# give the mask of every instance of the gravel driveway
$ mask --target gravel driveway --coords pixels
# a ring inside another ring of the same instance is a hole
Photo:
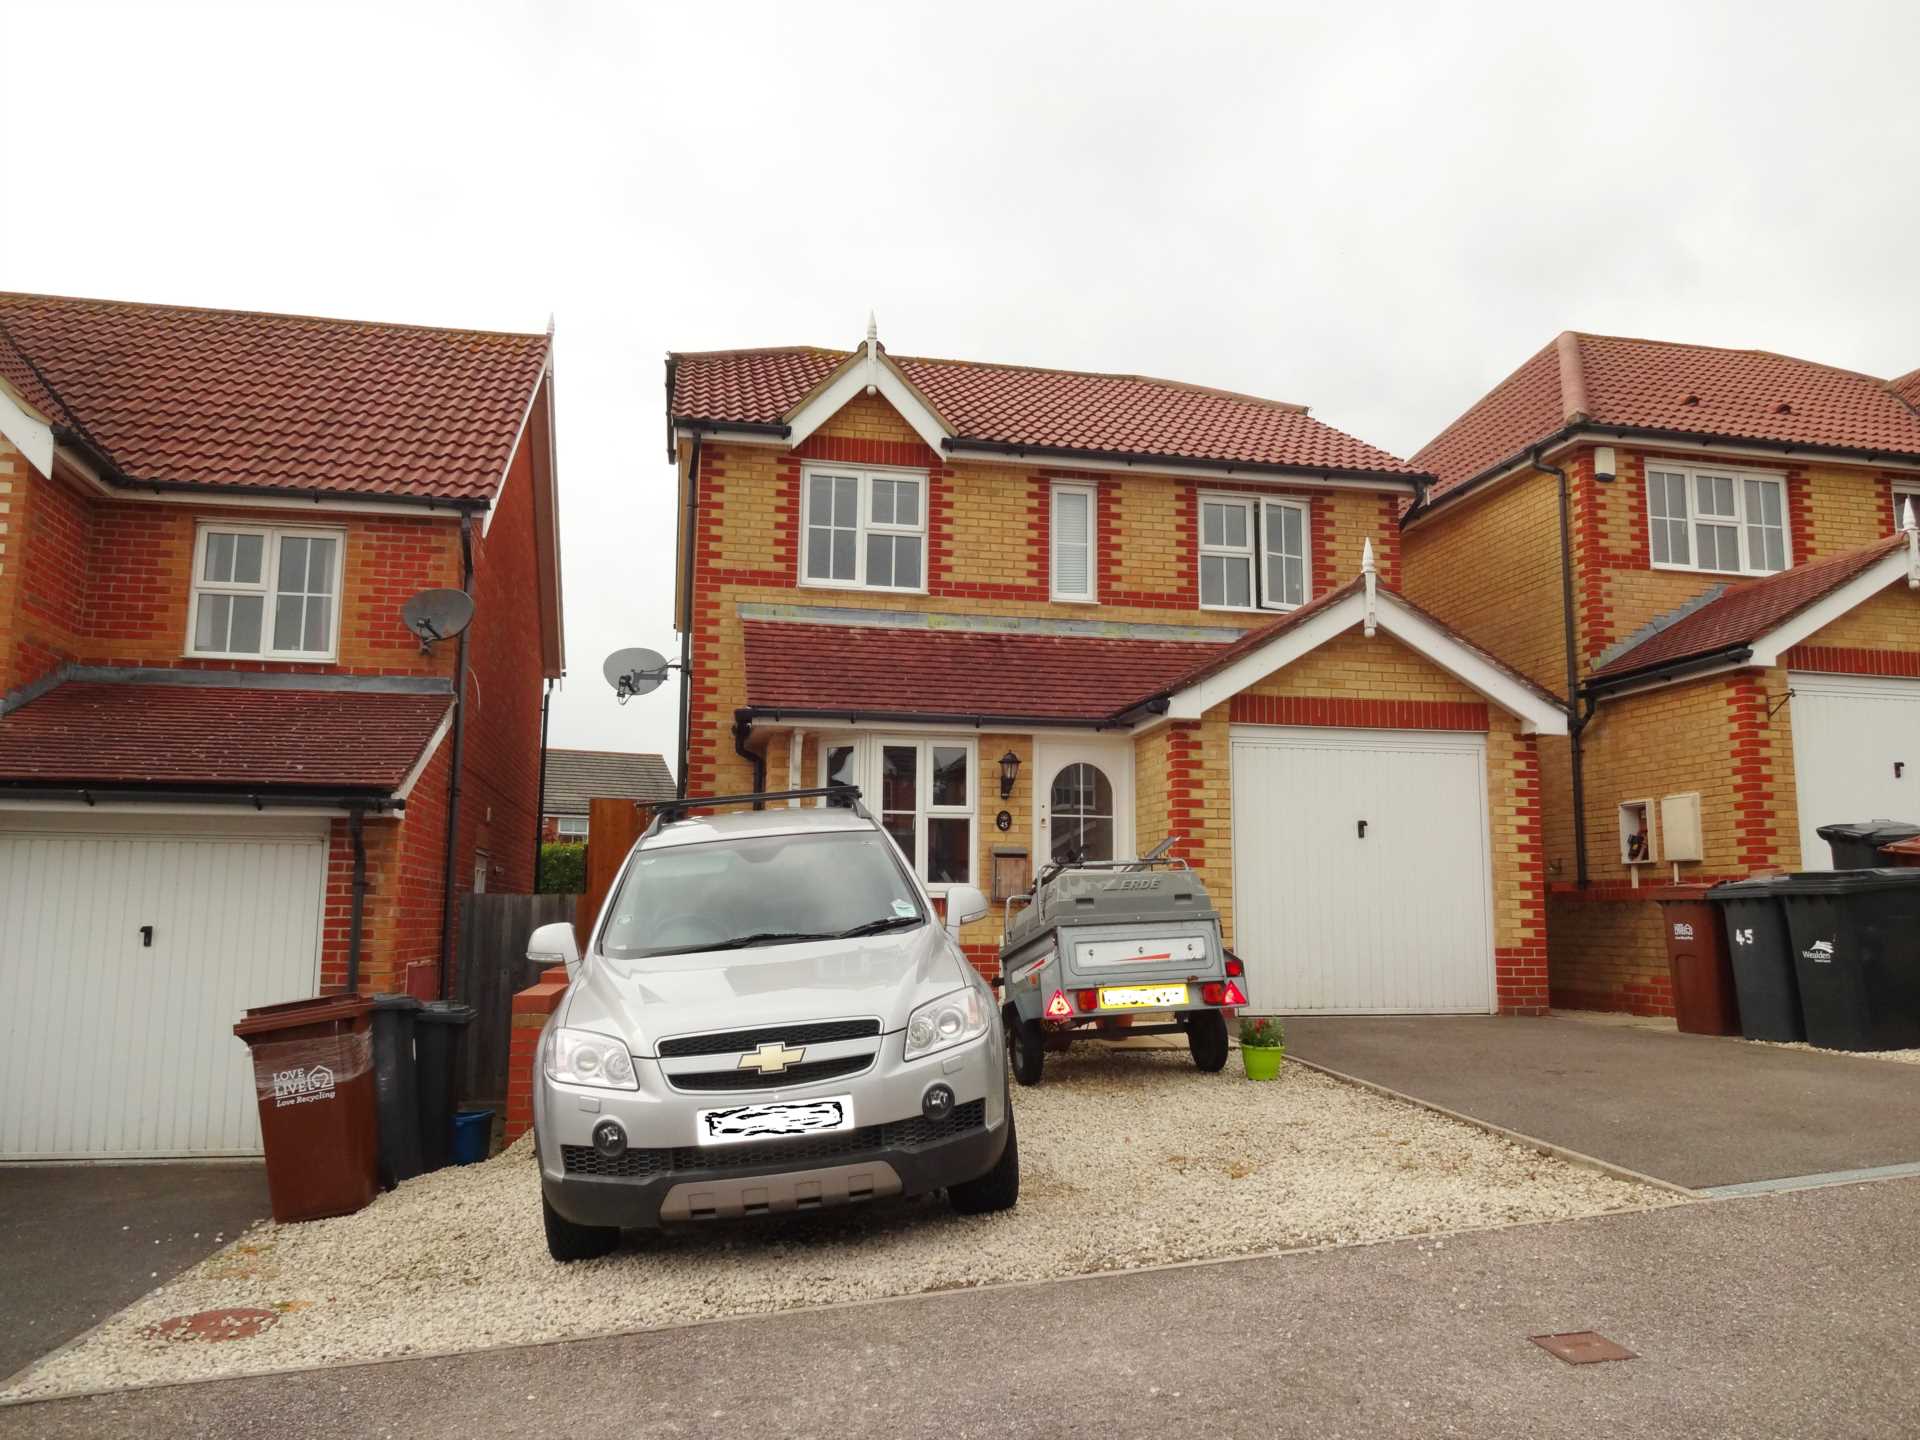
[[[959,1218],[939,1198],[633,1237],[611,1258],[562,1267],[548,1260],[540,1228],[537,1173],[528,1141],[490,1162],[411,1180],[356,1216],[285,1227],[263,1224],[46,1361],[0,1398],[91,1390],[605,1333],[760,1312],[1328,1243],[1353,1242],[1673,1204],[1674,1196],[1546,1157],[1432,1113],[1290,1065],[1277,1084],[1251,1085],[1234,1071],[1204,1077],[1179,1052],[1082,1046],[1049,1060],[1044,1085],[1017,1093],[1024,1181],[1018,1210],[1000,1217]],[[147,1338],[154,1322],[222,1306],[275,1310],[279,1319],[253,1338],[218,1342]]]

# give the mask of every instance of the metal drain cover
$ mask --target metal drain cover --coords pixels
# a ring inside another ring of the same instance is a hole
[[[1635,1354],[1597,1332],[1583,1331],[1528,1337],[1532,1342],[1568,1364],[1581,1365],[1638,1358]]]

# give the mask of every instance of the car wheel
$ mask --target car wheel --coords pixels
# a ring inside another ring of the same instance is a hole
[[[586,1226],[574,1223],[558,1213],[543,1194],[542,1199],[544,1227],[550,1256],[556,1261],[565,1262],[602,1257],[613,1251],[619,1243],[620,1232],[617,1227]]]
[[[1039,1084],[1044,1066],[1045,1040],[1040,1020],[1022,1020],[1014,1007],[1008,1006],[1004,1012],[1009,1060],[1014,1078],[1023,1086]]]
[[[949,1200],[955,1211],[964,1215],[975,1215],[1008,1210],[1017,1203],[1019,1192],[1019,1158],[1013,1114],[1009,1096],[1006,1143],[996,1164],[980,1177],[948,1187]]]
[[[1191,1055],[1197,1068],[1206,1073],[1217,1073],[1224,1068],[1229,1054],[1227,1022],[1225,1018],[1218,1010],[1191,1012],[1186,1021],[1187,1036]]]

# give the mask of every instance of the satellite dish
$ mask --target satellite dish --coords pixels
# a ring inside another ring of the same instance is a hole
[[[403,605],[401,612],[402,620],[421,642],[423,652],[429,652],[435,642],[454,638],[466,629],[473,618],[475,607],[472,597],[460,589],[443,588],[424,591],[414,596]]]
[[[669,664],[661,653],[640,646],[615,651],[604,663],[603,671],[608,682],[614,688],[621,703],[634,696],[649,693],[664,682]]]

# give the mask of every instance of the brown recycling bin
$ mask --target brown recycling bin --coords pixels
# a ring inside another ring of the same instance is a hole
[[[1722,912],[1718,906],[1702,898],[1660,901],[1678,1030],[1688,1033],[1712,1035],[1739,1035],[1741,1031],[1731,957],[1727,946]]]
[[[248,1044],[252,1053],[273,1218],[282,1223],[348,1214],[365,1207],[378,1191],[378,1135],[371,1047],[371,1002],[359,996],[335,996],[253,1008],[234,1027],[234,1033]]]

